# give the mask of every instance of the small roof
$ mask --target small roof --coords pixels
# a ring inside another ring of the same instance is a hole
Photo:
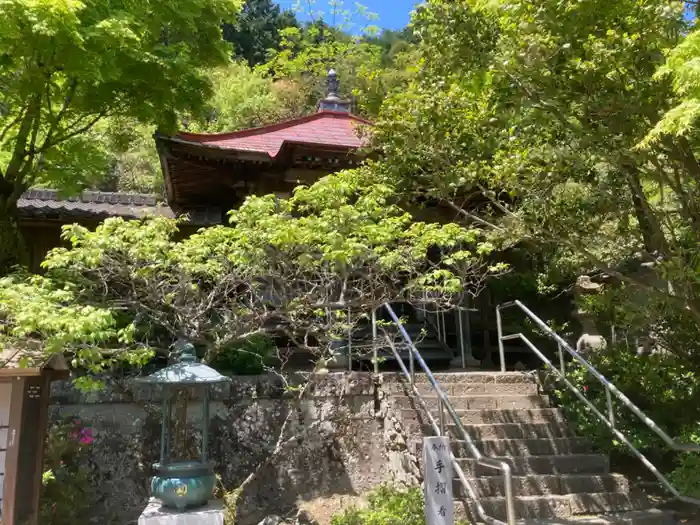
[[[202,134],[181,132],[170,140],[227,150],[262,153],[273,159],[283,150],[285,145],[306,145],[354,150],[363,146],[365,141],[358,135],[358,127],[362,125],[372,125],[371,122],[346,112],[330,111],[320,111],[316,113],[275,124],[228,133]]]
[[[67,375],[69,372],[69,367],[64,356],[60,353],[55,353],[48,356],[40,350],[9,348],[0,349],[0,378],[11,376],[36,376],[41,375],[42,371],[47,370],[58,372],[62,375]],[[20,366],[26,363],[27,366]]]
[[[34,189],[23,193],[18,202],[18,208],[21,217],[29,219],[43,219],[69,221],[84,219],[95,220],[102,220],[112,217],[121,217],[125,219],[139,219],[148,216],[174,218],[176,215],[169,206],[155,195],[134,193],[87,191],[75,196],[63,196],[55,189]],[[201,226],[221,223],[221,210],[212,208],[187,210],[188,219],[185,223]]]
[[[40,218],[87,218],[102,219],[115,216],[127,218],[140,218],[147,214],[158,216],[175,217],[172,211],[164,202],[159,202],[156,196],[145,194],[86,191],[76,196],[61,196],[57,190],[49,189],[35,189],[25,192],[19,199],[18,206],[21,216]]]
[[[178,362],[160,370],[148,376],[135,379],[136,382],[154,385],[159,384],[182,385],[193,385],[200,384],[211,385],[230,381],[230,378],[222,375],[218,372],[210,367],[202,363]]]
[[[178,361],[146,377],[137,378],[135,381],[139,383],[153,385],[162,384],[187,386],[196,385],[213,385],[218,383],[229,382],[230,378],[222,375],[210,367],[202,363],[197,361],[196,352],[194,346],[190,343],[179,341],[174,345],[176,350],[180,354]]]

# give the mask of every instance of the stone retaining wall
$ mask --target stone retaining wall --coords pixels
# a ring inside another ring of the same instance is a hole
[[[216,462],[216,470],[227,490],[235,488],[272,453],[284,422],[289,417],[284,452],[261,471],[255,482],[245,492],[237,524],[247,525],[268,514],[292,512],[298,501],[333,495],[355,495],[387,481],[407,484],[418,483],[417,461],[407,450],[408,436],[401,435],[400,415],[394,410],[391,393],[398,391],[396,374],[373,376],[366,373],[332,373],[313,376],[296,375],[292,380],[300,384],[310,379],[308,392],[301,401],[285,390],[277,376],[234,377],[232,384],[216,389],[211,403],[209,427],[210,435],[209,457]],[[93,429],[94,440],[90,460],[93,482],[89,497],[92,502],[94,523],[124,525],[135,521],[147,502],[150,466],[158,460],[161,422],[160,393],[141,389],[133,390],[129,381],[111,381],[99,393],[83,394],[75,390],[70,382],[54,383],[51,411],[52,418],[76,417]],[[197,428],[201,421],[201,405],[197,402],[188,404],[187,423],[192,440],[187,449],[198,450],[201,437]]]

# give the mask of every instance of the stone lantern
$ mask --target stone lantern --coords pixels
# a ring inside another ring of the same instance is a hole
[[[212,463],[207,459],[210,391],[212,386],[231,380],[204,364],[198,362],[193,344],[179,342],[180,356],[177,362],[149,376],[136,379],[137,383],[152,386],[161,385],[163,392],[163,407],[160,462],[153,465],[155,474],[151,483],[152,496],[161,501],[164,507],[174,508],[180,511],[205,505],[212,497],[216,481]],[[193,387],[201,393],[203,399],[201,425],[202,434],[201,455],[200,460],[187,460],[172,457],[172,406],[178,392],[184,389]]]

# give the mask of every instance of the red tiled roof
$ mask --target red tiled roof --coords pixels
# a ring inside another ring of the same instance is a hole
[[[358,135],[357,129],[358,125],[371,125],[371,122],[351,114],[331,111],[321,111],[310,115],[287,121],[266,126],[227,133],[209,134],[179,133],[175,138],[190,142],[224,149],[265,153],[272,158],[276,157],[286,143],[355,149],[363,146],[364,142]]]

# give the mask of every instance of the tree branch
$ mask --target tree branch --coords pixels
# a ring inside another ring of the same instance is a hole
[[[17,116],[6,125],[0,132],[0,144],[2,144],[8,132],[16,125],[21,121],[25,113],[29,106],[23,106],[20,110]]]
[[[40,108],[41,95],[34,95],[28,103],[27,110],[22,119],[20,127],[15,142],[11,159],[7,166],[5,176],[9,182],[16,184],[20,184],[24,181],[21,180],[22,165],[28,153],[27,148],[27,142],[36,120],[40,118],[39,112]]]
[[[50,139],[48,136],[41,147],[33,152],[35,154],[40,154],[46,152],[48,149],[68,140],[89,130],[103,118],[108,115],[108,112],[101,112],[86,124],[63,135],[55,139]],[[78,120],[83,120],[82,118]]]
[[[70,105],[77,89],[78,83],[77,79],[72,79],[70,83],[69,82],[68,92],[64,98],[64,101],[57,115],[54,117],[51,109],[52,103],[49,92],[47,95],[48,99],[49,113],[52,118],[52,123],[44,142],[50,141],[54,134],[58,128]],[[49,85],[47,81],[47,90]]]
[[[487,221],[465,210],[461,207],[456,205],[453,201],[445,199],[443,200],[451,209],[464,217],[477,223],[481,225],[497,231],[505,231],[503,228]]]

